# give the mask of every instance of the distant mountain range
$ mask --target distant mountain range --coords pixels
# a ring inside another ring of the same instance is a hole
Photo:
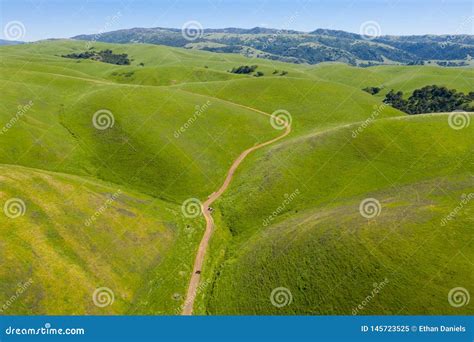
[[[5,45],[14,45],[23,44],[24,42],[19,41],[15,41],[9,40],[0,39],[0,46]]]
[[[397,63],[408,64],[417,64],[429,61],[461,61],[470,60],[474,53],[474,35],[451,35],[395,36],[365,37],[359,34],[336,30],[318,29],[308,33],[289,30],[281,30],[256,27],[251,29],[230,28],[218,29],[209,29],[191,32],[193,40],[186,39],[180,29],[160,28],[135,28],[115,31],[93,35],[80,35],[72,38],[83,40],[94,40],[113,43],[146,43],[198,49],[216,52],[229,53],[238,53],[251,57],[257,57],[288,62],[313,64],[330,61],[344,62],[353,65],[367,65]],[[462,66],[465,62],[449,64]]]

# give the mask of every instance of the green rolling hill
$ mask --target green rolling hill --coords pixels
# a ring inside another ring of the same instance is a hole
[[[2,304],[15,295],[18,287],[29,287],[23,298],[14,301],[2,314],[114,314],[133,313],[144,304],[156,314],[165,314],[177,309],[179,303],[172,298],[175,293],[181,293],[189,276],[188,268],[194,257],[193,248],[200,237],[202,225],[181,215],[180,205],[162,201],[125,188],[121,185],[101,182],[96,179],[9,165],[0,165],[2,186],[0,193],[2,205],[11,199],[15,199],[23,212],[22,216],[11,218],[17,212],[12,204],[5,209],[0,218],[2,242],[1,256]],[[114,292],[114,304],[106,307],[97,307],[92,299],[94,290],[105,286]],[[161,291],[149,299],[148,295],[158,287]]]
[[[222,225],[230,231],[224,261],[216,269],[216,280],[207,305],[208,314],[244,314],[349,314],[372,291],[372,284],[388,279],[389,283],[371,305],[362,310],[360,314],[453,314],[461,311],[450,307],[446,300],[446,291],[460,284],[472,284],[472,238],[468,228],[472,225],[471,209],[467,208],[452,222],[444,227],[441,222],[473,189],[472,128],[461,134],[448,127],[446,115],[380,119],[355,139],[351,136],[355,125],[286,142],[256,154],[241,171],[218,205],[222,213]],[[274,307],[268,299],[273,288],[282,286],[291,289],[293,303],[283,308]],[[359,214],[359,203],[368,197],[380,201],[380,215],[369,220]],[[473,311],[467,306],[462,312],[468,313]],[[214,248],[223,248],[221,243]]]
[[[291,117],[292,133],[283,139],[250,154],[238,168],[228,190],[212,205],[216,228],[207,252],[194,313],[202,314],[350,314],[372,292],[374,282],[384,286],[357,314],[472,314],[472,303],[457,309],[447,303],[449,289],[461,286],[473,293],[472,203],[466,203],[453,220],[442,222],[473,190],[473,124],[454,129],[449,124],[450,113],[410,116],[382,103],[383,95],[391,89],[409,91],[435,83],[466,92],[473,91],[473,69],[424,66],[383,66],[360,68],[339,64],[293,64],[229,54],[144,44],[115,44],[62,40],[50,41],[0,47],[0,170],[0,206],[12,199],[20,199],[24,209],[23,216],[0,215],[1,303],[6,303],[21,284],[29,284],[23,295],[11,303],[1,314],[179,314],[184,302],[196,252],[205,227],[204,218],[183,214],[182,203],[191,197],[203,201],[221,186],[230,167],[243,150],[281,135],[262,112],[287,111]],[[60,56],[91,49],[129,55],[130,65],[116,65],[88,59],[73,59]],[[359,202],[372,197],[380,203],[380,214],[368,220],[359,213]],[[280,286],[290,291],[292,302],[285,306],[272,305],[271,292]],[[104,307],[94,304],[94,292],[104,286],[113,292],[114,302]],[[235,74],[228,71],[243,65],[257,65],[263,76]],[[368,86],[384,86],[382,93],[372,96],[361,89]],[[464,120],[472,120],[472,114],[464,114]]]
[[[311,69],[310,74],[316,77],[353,86],[361,89],[365,87],[376,86],[384,88],[380,94],[384,94],[391,89],[400,90],[407,93],[427,85],[434,84],[440,85],[466,92],[472,91],[472,85],[474,81],[474,70],[471,68],[442,68],[430,66],[380,66],[362,69],[342,64],[321,64]]]

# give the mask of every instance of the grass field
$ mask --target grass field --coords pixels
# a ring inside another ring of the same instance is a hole
[[[351,127],[287,142],[255,155],[251,167],[243,169],[219,204],[225,223],[233,236],[225,261],[220,265],[219,274],[207,307],[209,313],[284,314],[306,313],[317,314],[349,314],[372,291],[372,284],[382,282],[386,277],[390,282],[373,302],[363,310],[361,314],[410,314],[472,312],[471,308],[453,309],[446,300],[446,291],[462,283],[467,287],[473,282],[472,262],[472,207],[468,207],[448,225],[441,226],[442,219],[461,203],[464,195],[472,193],[473,151],[472,128],[461,134],[447,126],[447,115],[425,116],[379,120],[354,140]],[[293,303],[283,308],[274,307],[269,300],[272,289],[283,286],[291,290]],[[380,202],[380,216],[367,220],[359,213],[359,205],[365,198],[374,198]]]
[[[32,282],[24,296],[15,301],[4,310],[3,314],[108,314],[134,312],[146,304],[147,312],[161,314],[177,309],[180,303],[172,298],[175,293],[183,293],[188,275],[187,266],[194,258],[193,247],[199,239],[202,226],[200,222],[182,217],[180,206],[156,199],[125,188],[121,185],[101,182],[94,179],[15,166],[1,165],[2,188],[0,195],[2,205],[10,199],[21,200],[22,216],[12,218],[16,212],[13,205],[0,217],[2,242],[1,299],[3,303],[16,293],[18,285]],[[114,304],[103,308],[95,305],[92,299],[95,288],[108,287],[114,292]],[[155,294],[152,299],[147,298],[150,291]],[[162,290],[154,292],[157,287]]]
[[[61,58],[65,54],[84,51],[91,46],[81,41],[55,40],[0,48],[0,178],[0,206],[20,198],[23,216],[0,215],[0,289],[1,314],[180,314],[198,245],[206,225],[202,217],[183,214],[182,203],[191,197],[203,201],[220,187],[231,164],[244,150],[282,134],[262,112],[286,111],[291,118],[291,135],[248,156],[237,171],[228,190],[212,207],[216,228],[207,254],[194,312],[200,314],[354,314],[441,314],[473,314],[473,302],[458,309],[448,304],[448,294],[451,288],[462,287],[474,294],[472,202],[466,202],[451,221],[442,221],[473,192],[473,124],[452,129],[449,113],[409,116],[382,103],[383,95],[391,89],[407,92],[432,83],[467,92],[474,90],[473,68],[446,68],[426,66],[387,66],[359,68],[333,63],[309,66],[153,45],[91,43],[95,50],[108,49],[131,56],[131,66],[120,66],[96,61]],[[358,205],[368,197],[378,200],[380,215],[369,219],[361,215]],[[114,302],[102,307],[93,301],[95,290],[105,287],[113,292]],[[265,76],[237,75],[227,71],[241,65],[256,65]],[[272,290],[284,287],[293,300],[283,306],[272,304]],[[373,96],[361,90],[367,86],[384,86],[382,93]],[[367,301],[376,282],[380,292]],[[26,290],[12,301],[18,286]],[[289,72],[283,77],[273,73],[275,69]]]
[[[474,80],[474,69],[470,68],[443,68],[432,66],[379,66],[367,68],[357,68],[342,64],[322,64],[313,68],[308,72],[313,76],[353,86],[361,89],[365,87],[376,86],[384,88],[378,96],[384,95],[391,89],[400,90],[407,94],[418,88],[433,84],[445,86],[451,89],[456,89],[463,92],[467,92],[472,91]]]

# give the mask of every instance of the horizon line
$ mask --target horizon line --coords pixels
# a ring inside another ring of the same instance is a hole
[[[213,27],[198,28],[204,32],[211,30],[226,30],[233,29],[250,31],[251,30],[260,29],[281,32],[277,34],[311,34],[319,30],[325,31],[340,32],[361,36],[363,34],[350,31],[346,31],[341,29],[319,28],[309,31],[304,31],[288,28],[277,28],[261,26],[256,26],[247,28],[245,27],[230,26],[228,27],[219,27],[211,28]],[[133,26],[135,27],[124,28],[108,31],[93,33],[83,33],[68,37],[52,37],[35,40],[25,40],[19,41],[0,38],[0,40],[7,41],[25,43],[29,43],[38,42],[46,40],[50,40],[73,39],[79,36],[86,36],[101,35],[114,32],[138,29],[158,29],[179,31],[183,31],[184,27],[180,28],[172,27],[163,27],[159,26],[151,27],[147,27]],[[383,37],[413,37],[434,36],[438,37],[451,36],[474,36],[474,34],[462,33],[456,33],[452,34],[448,33],[439,34],[431,33],[425,33],[423,34],[386,34],[375,36],[375,39]],[[246,34],[244,33],[235,33],[238,34]]]

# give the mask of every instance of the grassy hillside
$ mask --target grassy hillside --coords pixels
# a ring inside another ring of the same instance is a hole
[[[4,147],[0,153],[0,162],[10,164],[17,164],[55,171],[94,176],[102,179],[132,186],[146,193],[179,201],[192,197],[204,197],[213,191],[219,180],[223,178],[230,163],[245,148],[278,134],[270,126],[267,118],[252,111],[217,99],[183,92],[179,90],[154,87],[123,85],[104,80],[52,73],[48,70],[36,71],[22,69],[19,61],[17,65],[2,67],[2,90],[6,97],[0,115],[3,122],[8,123],[18,110],[17,106],[32,103],[10,129],[0,136],[0,142]],[[93,115],[104,108],[112,113],[114,125],[104,130],[97,129],[93,123]],[[109,65],[90,61],[94,64]]]
[[[470,126],[457,132],[448,125],[448,115],[422,115],[376,120],[354,139],[353,133],[360,123],[287,141],[274,146],[265,151],[259,151],[253,155],[239,173],[228,192],[223,197],[222,202],[229,201],[228,208],[224,212],[236,231],[252,228],[252,223],[260,225],[264,218],[272,213],[276,200],[299,189],[301,193],[293,202],[296,209],[304,209],[326,203],[330,203],[340,198],[350,198],[370,192],[438,177],[460,174],[466,175],[473,171],[472,139],[471,134],[473,130]],[[238,210],[232,209],[237,203],[239,204]],[[243,201],[251,195],[253,199]]]
[[[400,314],[473,314],[472,304],[457,309],[448,304],[448,294],[451,289],[460,286],[471,292],[474,279],[472,269],[473,247],[472,230],[472,207],[467,208],[446,227],[440,225],[441,220],[461,202],[463,194],[472,193],[474,189],[472,179],[465,177],[448,179],[438,178],[397,188],[367,193],[348,201],[339,200],[335,203],[318,207],[295,214],[286,212],[284,218],[240,246],[219,269],[219,277],[208,295],[207,314],[314,314],[318,315],[339,314],[349,315]],[[377,198],[382,204],[381,215],[375,219],[367,220],[359,214],[359,200],[368,196]],[[288,289],[292,297],[292,303],[281,308],[273,305],[270,298],[273,290],[280,287]],[[379,292],[374,296],[376,287]]]
[[[408,91],[431,83],[472,92],[472,69],[394,66],[355,68],[337,64],[310,66],[145,44],[111,44],[61,40],[0,47],[0,168],[1,172],[0,205],[15,197],[25,202],[25,214],[15,219],[0,214],[0,257],[7,261],[0,265],[2,304],[15,293],[17,284],[32,281],[24,295],[11,304],[5,314],[179,314],[205,220],[183,216],[181,205],[188,198],[203,200],[220,187],[232,162],[246,149],[281,134],[264,114],[284,109],[291,116],[292,132],[281,141],[250,154],[238,169],[229,188],[213,206],[216,229],[208,251],[195,313],[209,314],[243,313],[256,314],[348,314],[369,294],[373,283],[388,280],[381,293],[358,313],[472,313],[472,305],[455,310],[446,303],[447,292],[458,285],[469,289],[472,279],[472,224],[469,205],[464,207],[455,220],[440,228],[440,223],[473,188],[472,124],[456,131],[448,125],[448,114],[408,116],[382,103],[383,94],[390,89]],[[132,64],[125,66],[65,58],[60,55],[83,52],[90,48],[128,54]],[[293,297],[293,304],[277,309],[268,298],[276,287],[288,287]],[[358,211],[360,201],[373,197],[381,203],[381,214],[367,221]],[[112,289],[115,304],[102,308],[93,304],[92,295],[99,286]],[[243,65],[256,65],[265,76],[239,75],[227,71]],[[382,93],[374,97],[361,90],[366,86],[385,86]],[[100,214],[92,224],[85,224],[99,210]],[[120,189],[120,195],[110,203],[110,198]],[[289,72],[281,77],[275,70]]]
[[[391,89],[400,90],[407,94],[424,86],[434,84],[465,92],[472,91],[474,82],[474,68],[447,68],[431,66],[379,66],[367,68],[357,68],[342,64],[321,64],[311,69],[309,73],[315,76],[329,81],[343,83],[360,89],[372,86],[382,87],[385,89],[377,96],[382,96]]]
[[[352,133],[357,124],[339,129],[291,140],[255,154],[240,171],[231,187],[217,205],[221,210],[224,225],[233,235],[228,239],[225,260],[216,270],[216,282],[208,295],[208,314],[253,314],[274,313],[348,314],[370,293],[372,284],[381,282],[387,277],[390,282],[377,299],[360,314],[435,313],[459,313],[445,301],[449,289],[462,285],[468,289],[472,281],[472,233],[469,228],[473,223],[468,206],[449,226],[441,227],[441,222],[463,199],[462,195],[473,193],[473,155],[472,128],[456,131],[449,127],[446,114],[377,120],[354,139]],[[272,289],[282,286],[291,289],[293,304],[283,308],[274,307],[269,300]],[[381,215],[371,220],[362,217],[358,209],[360,202],[367,198],[376,198],[381,204]],[[462,312],[472,312],[472,307],[467,306]]]
[[[258,64],[258,70],[269,76],[276,70],[288,72],[287,76],[297,76],[303,78],[311,77],[303,72],[308,67],[261,59],[251,59],[235,54],[217,54],[205,51],[189,50],[154,45],[140,44],[110,44],[95,42],[89,44],[83,41],[55,40],[22,45],[21,47],[5,46],[0,50],[2,65],[19,67],[23,70],[47,71],[56,73],[115,81],[119,80],[126,83],[154,85],[169,85],[183,82],[225,80],[234,78],[251,77],[228,73],[234,66]],[[82,60],[62,58],[63,55],[88,51],[92,47],[97,51],[109,49],[118,54],[128,53],[131,62],[131,66],[120,66],[88,60]],[[127,77],[130,72],[135,73]]]
[[[15,199],[24,214],[17,217],[14,204],[7,205],[0,216],[1,240],[0,256],[3,261],[0,270],[0,301],[2,305],[15,294],[17,288],[29,284],[23,295],[6,308],[2,314],[122,314],[135,311],[146,304],[147,312],[158,314],[169,313],[178,308],[183,298],[174,298],[175,293],[184,294],[189,274],[188,270],[193,260],[195,247],[203,227],[201,220],[187,219],[180,214],[180,206],[158,200],[129,190],[121,185],[100,182],[92,179],[15,166],[0,165],[1,181],[0,202],[3,208],[8,200]],[[114,294],[114,303],[104,307],[96,306],[92,298],[95,289],[107,286]]]
[[[3,95],[0,110],[0,162],[4,165],[23,165],[1,167],[9,186],[2,189],[2,206],[11,198],[22,198],[28,206],[25,216],[14,220],[2,215],[2,241],[9,241],[8,249],[2,249],[2,260],[9,260],[2,265],[3,303],[16,292],[16,283],[33,280],[24,300],[17,300],[5,313],[66,314],[93,314],[122,313],[175,314],[180,312],[195,253],[203,228],[201,218],[187,219],[182,214],[181,203],[192,196],[203,200],[221,182],[230,164],[242,150],[279,134],[269,126],[268,119],[251,110],[209,97],[190,94],[177,89],[117,83],[109,76],[117,69],[123,70],[127,68],[91,61],[75,61],[56,56],[77,49],[77,44],[59,41],[24,45],[22,50],[1,49],[0,86]],[[115,187],[123,189],[127,202],[116,204],[99,218],[97,223],[84,229],[84,220],[95,213],[114,191]],[[112,289],[115,295],[114,305],[99,309],[91,300],[93,291],[102,285]],[[114,124],[106,129],[98,129],[93,122],[94,113],[103,109],[112,112]],[[168,78],[179,69],[184,81],[193,81],[185,68],[173,66],[164,70]],[[35,238],[47,240],[39,253],[33,246]],[[186,65],[187,60],[175,60],[176,64]],[[64,281],[57,281],[57,274],[64,274]],[[25,255],[15,262],[14,255]],[[56,191],[50,183],[64,190]],[[22,234],[22,227],[31,227]],[[68,198],[74,194],[74,201]]]
[[[295,78],[260,78],[255,80],[251,79],[237,80],[225,82],[215,82],[207,84],[187,84],[178,87],[189,91],[200,93],[253,107],[271,113],[280,109],[288,111],[292,119],[293,136],[323,130],[323,129],[365,120],[375,111],[379,112],[378,118],[404,115],[397,110],[390,107],[380,108],[381,101],[359,89],[355,89],[341,84],[328,82]]]

